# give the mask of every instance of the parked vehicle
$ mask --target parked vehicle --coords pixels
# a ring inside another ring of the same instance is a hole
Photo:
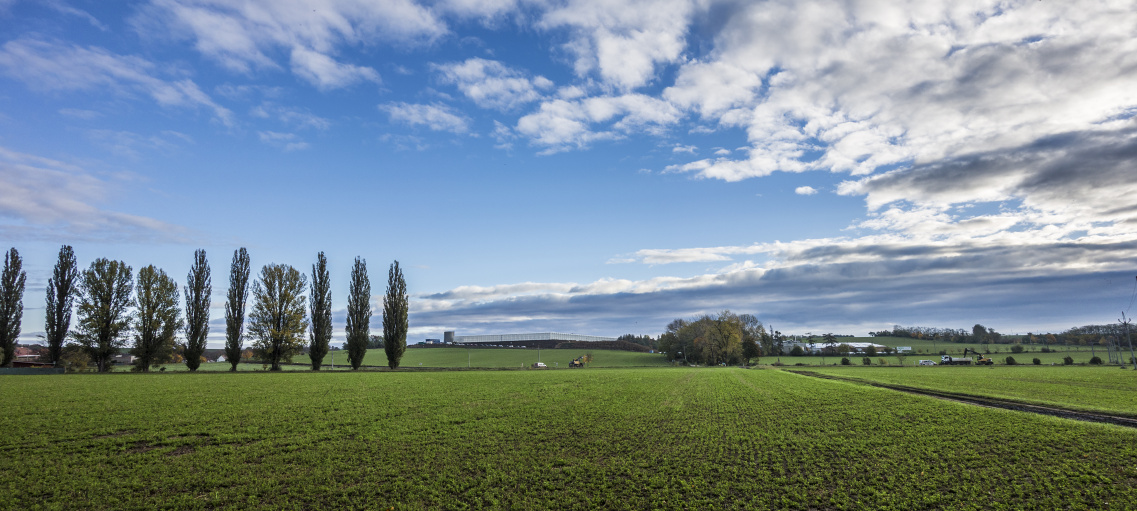
[[[925,366],[933,366],[937,365],[935,361],[931,360],[920,360],[918,365]]]
[[[972,365],[972,358],[968,357],[953,357],[949,355],[943,355],[941,358],[941,365]]]

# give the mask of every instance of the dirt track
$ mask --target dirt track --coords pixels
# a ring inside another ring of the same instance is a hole
[[[1113,424],[1123,426],[1137,428],[1137,417],[1131,417],[1078,410],[1067,409],[1059,407],[1024,403],[1011,400],[975,395],[940,391],[871,381],[854,378],[836,376],[818,373],[812,371],[790,370],[790,372],[800,375],[867,385],[893,390],[983,406],[1054,416],[1076,420]]]

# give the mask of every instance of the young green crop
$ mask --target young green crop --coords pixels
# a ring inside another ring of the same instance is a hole
[[[1113,412],[1137,416],[1137,372],[1118,370],[1117,366],[991,366],[985,367],[969,366],[932,366],[901,368],[867,367],[833,368],[811,368],[812,371],[878,382],[903,385],[952,392],[994,397],[1041,404],[1094,411]]]
[[[440,509],[497,508],[550,509],[742,508],[757,509],[944,509],[1027,508],[1124,509],[1137,501],[1137,431],[990,409],[768,370],[678,368],[540,371],[134,374],[1,377],[0,413],[0,473],[5,474],[6,505],[15,508],[193,508],[244,507]]]

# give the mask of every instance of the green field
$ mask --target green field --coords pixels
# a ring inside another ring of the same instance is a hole
[[[3,508],[199,508],[238,507],[447,509],[494,508],[549,509],[747,508],[756,509],[1129,509],[1137,499],[1137,430],[985,408],[771,370],[664,368],[542,371],[329,372],[0,376],[1,471],[6,496]]]
[[[985,367],[947,366],[896,368],[874,367],[829,367],[810,369],[817,372],[878,382],[1009,399],[1025,402],[1054,405],[1070,408],[1119,413],[1137,416],[1137,373],[1131,370],[1122,371],[1115,366],[1050,367],[1021,366]]]
[[[998,364],[1004,364],[1007,356],[1013,356],[1018,364],[1031,364],[1033,358],[1039,358],[1042,365],[1062,364],[1065,357],[1070,356],[1076,364],[1087,364],[1095,354],[1105,360],[1107,359],[1105,349],[1100,347],[1094,350],[1087,346],[1074,346],[1056,345],[1051,347],[1057,351],[1049,353],[1041,353],[1042,345],[1024,346],[1025,351],[1017,354],[1011,352],[1011,344],[962,344],[893,337],[857,337],[853,338],[838,338],[837,344],[844,342],[870,342],[892,347],[911,347],[913,352],[904,357],[903,365],[916,365],[921,358],[938,362],[940,358],[939,352],[944,351],[958,357],[966,347],[984,353],[990,349],[989,356]],[[806,365],[828,365],[839,364],[841,356],[830,356],[824,357],[810,356],[802,357],[784,356],[780,357],[762,357],[760,363],[771,364],[779,360],[782,364],[791,366],[800,363]],[[882,358],[891,366],[902,364],[895,355],[887,356],[879,354],[870,358],[873,365],[879,365]],[[849,358],[855,365],[861,365],[864,355],[852,354]],[[819,339],[816,346],[820,347],[824,345]],[[1123,358],[1128,361],[1128,354]]]
[[[484,348],[469,349],[461,348],[408,348],[401,360],[401,368],[526,368],[539,359],[551,368],[565,368],[574,358],[590,353],[594,356],[589,366],[595,368],[622,367],[664,367],[672,365],[660,354],[608,350]],[[387,357],[382,349],[369,350],[363,361],[364,367],[387,368]],[[329,353],[324,360],[325,364],[334,364],[337,371],[350,369],[347,351],[340,350]],[[293,357],[293,365],[284,365],[284,370],[310,370],[309,359],[305,354]],[[229,371],[230,363],[202,363],[199,371]],[[252,363],[239,364],[239,371],[265,371],[263,364]],[[184,364],[166,364],[167,371],[182,371],[187,369]],[[130,367],[117,367],[116,371],[129,371]]]

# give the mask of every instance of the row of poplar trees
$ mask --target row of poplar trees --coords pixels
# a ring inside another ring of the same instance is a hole
[[[185,315],[182,319],[177,283],[162,270],[151,265],[140,269],[134,282],[131,267],[122,262],[99,258],[80,273],[72,247],[64,245],[46,289],[45,336],[52,365],[60,363],[66,342],[80,347],[93,360],[100,372],[111,370],[112,358],[133,339],[130,351],[135,357],[134,370],[143,371],[169,361],[179,347],[189,370],[196,371],[200,365],[209,330],[211,276],[205,250],[197,250],[184,287]],[[253,304],[248,316],[248,329],[256,355],[275,372],[307,346],[312,370],[318,370],[329,350],[332,335],[330,278],[324,253],[320,252],[313,267],[310,290],[306,276],[289,265],[271,264],[264,266],[252,287]],[[11,365],[21,327],[26,273],[17,249],[7,251],[0,283],[0,366]],[[371,293],[366,261],[356,256],[351,276],[346,325],[347,350],[352,369],[360,368],[370,340]],[[246,304],[249,292],[250,262],[245,247],[234,251],[226,303],[226,358],[236,372],[243,350]],[[389,368],[397,368],[406,347],[409,308],[405,280],[397,260],[389,268],[387,291],[383,303],[384,346]],[[70,331],[73,309],[77,314],[75,329]],[[177,343],[178,332],[184,332],[184,343]]]

